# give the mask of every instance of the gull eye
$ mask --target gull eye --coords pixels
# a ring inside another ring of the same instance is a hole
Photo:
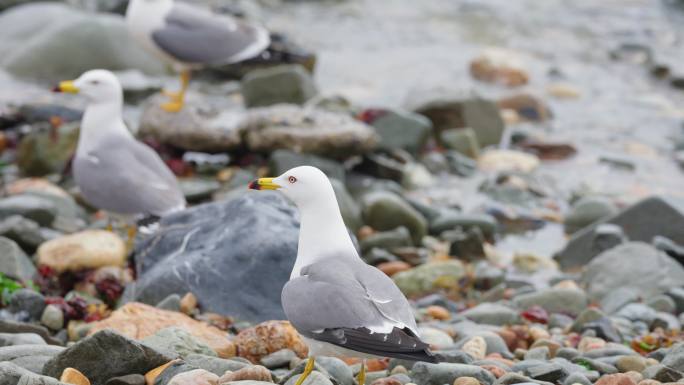
[[[89,82],[93,85],[98,85],[99,83],[99,81],[97,80],[92,80]]]
[[[293,176],[289,176],[288,178],[288,182],[292,184],[296,182],[297,182],[297,178]]]

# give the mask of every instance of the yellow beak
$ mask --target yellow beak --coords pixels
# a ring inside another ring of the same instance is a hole
[[[251,189],[258,190],[276,190],[280,188],[281,186],[273,182],[274,178],[260,178],[256,180],[255,180],[250,183],[248,187]]]
[[[60,92],[70,93],[74,93],[74,94],[79,92],[79,89],[74,85],[73,81],[63,81],[59,83],[59,84],[55,89],[55,91]]]

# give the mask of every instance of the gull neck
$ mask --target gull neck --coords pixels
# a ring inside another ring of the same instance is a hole
[[[77,149],[77,154],[83,154],[92,151],[100,142],[104,137],[111,136],[123,136],[132,138],[132,134],[128,131],[122,119],[122,103],[119,99],[114,101],[96,102],[89,104],[84,113],[81,124]]]
[[[345,225],[336,199],[331,186],[328,194],[323,194],[316,200],[300,206],[300,228],[297,258],[291,274],[291,278],[299,277],[301,269],[305,266],[316,262],[327,257],[357,259],[359,258],[358,254]]]

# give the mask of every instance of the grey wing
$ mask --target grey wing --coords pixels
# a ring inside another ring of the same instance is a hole
[[[185,201],[174,177],[166,167],[156,153],[151,149],[136,141],[142,148],[130,143],[120,143],[116,140],[105,142],[103,149],[83,156],[75,157],[73,166],[75,179],[86,201],[101,209],[123,214],[141,214],[161,216],[185,206]]]
[[[193,64],[227,64],[247,59],[256,56],[265,49],[270,43],[268,32],[260,27],[227,17],[212,14],[183,3],[176,3],[166,17],[164,26],[152,32],[152,39],[163,51],[180,61]]]
[[[380,356],[393,357],[413,360],[434,361],[434,356],[430,353],[428,345],[419,340],[415,332],[401,323],[395,323],[384,315],[361,282],[356,279],[357,270],[368,266],[362,263],[342,263],[333,259],[327,259],[302,268],[302,276],[289,281],[285,286],[282,293],[282,304],[288,319],[299,332],[308,337],[352,350]]]

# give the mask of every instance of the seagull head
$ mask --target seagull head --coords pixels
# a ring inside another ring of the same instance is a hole
[[[333,188],[327,176],[318,168],[311,166],[300,166],[288,170],[278,177],[266,178],[260,178],[251,182],[248,188],[256,190],[278,190],[300,207],[322,199],[328,199],[331,197],[336,202]]]
[[[91,101],[96,103],[122,100],[122,88],[116,76],[110,71],[97,69],[85,72],[81,76],[74,80],[60,82],[58,86],[54,88],[55,92],[75,93],[82,94]]]

